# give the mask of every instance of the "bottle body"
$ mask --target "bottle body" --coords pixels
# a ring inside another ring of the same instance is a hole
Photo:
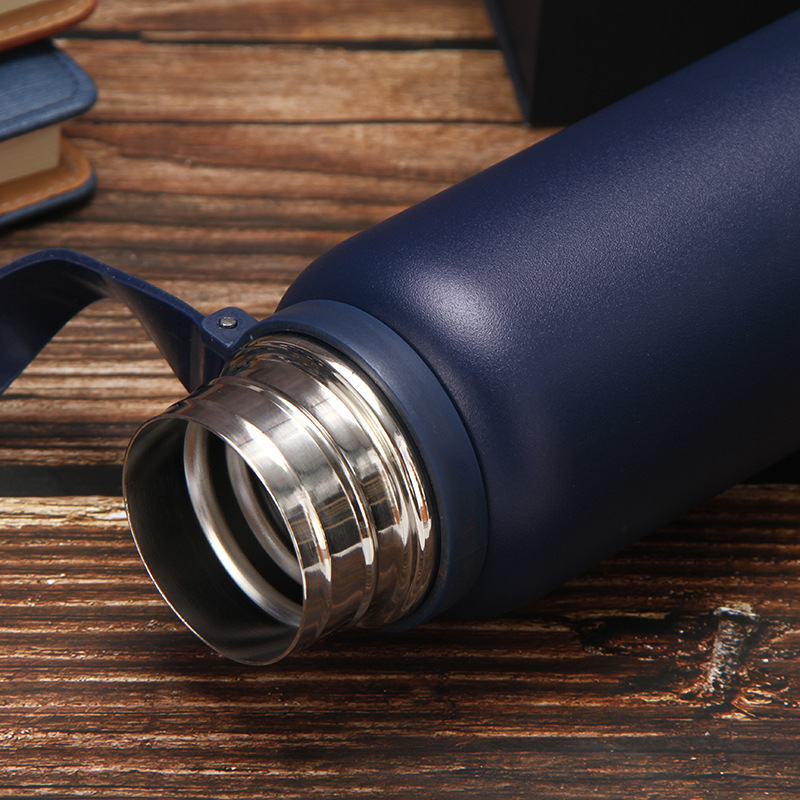
[[[357,308],[388,326],[423,359],[449,395],[471,439],[482,475],[489,517],[486,551],[476,579],[452,609],[459,615],[490,615],[521,605],[719,491],[800,448],[800,75],[800,16],[795,14],[459,185],[338,246],[314,263],[293,285],[279,307],[290,317],[294,308],[332,301]]]
[[[260,323],[232,308],[194,322],[214,356],[228,362],[221,375],[142,428],[128,450],[124,481],[130,524],[146,565],[165,597],[193,630],[225,654],[250,663],[270,662],[344,625],[408,628],[437,615],[488,616],[517,608],[732,484],[800,449],[800,11],[342,244],[315,261],[290,287],[276,314]]]

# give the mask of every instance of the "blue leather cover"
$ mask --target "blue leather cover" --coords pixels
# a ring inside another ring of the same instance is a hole
[[[96,89],[89,75],[67,55],[49,41],[43,41],[0,53],[0,142],[36,129],[57,123],[88,110],[96,100]]]
[[[386,323],[422,356],[452,397],[474,442],[486,486],[491,527],[483,572],[458,608],[459,614],[495,614],[523,604],[694,505],[800,448],[800,13],[796,13],[348,241],[319,258],[291,287],[280,306],[285,309],[303,301],[330,300],[351,304]]]

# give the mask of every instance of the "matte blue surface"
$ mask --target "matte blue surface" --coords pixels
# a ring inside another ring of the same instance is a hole
[[[418,352],[451,396],[475,444],[487,489],[490,520],[489,546],[482,575],[458,610],[462,614],[493,614],[521,605],[698,503],[800,447],[800,17],[799,12],[556,135],[534,147],[340,245],[316,261],[290,288],[280,308],[319,298],[352,304],[383,321]]]
[[[57,332],[74,316],[97,299],[113,297],[127,304],[139,320],[186,388],[191,390],[220,372],[227,352],[225,345],[211,342],[208,334],[203,332],[204,316],[184,302],[148,283],[86,256],[66,250],[49,250],[26,256],[0,270],[0,392],[7,388]]]

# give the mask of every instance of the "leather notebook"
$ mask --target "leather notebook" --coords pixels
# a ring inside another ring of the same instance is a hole
[[[88,196],[94,188],[95,176],[88,159],[61,135],[61,123],[89,109],[96,100],[96,88],[90,77],[66,54],[48,40],[0,53],[0,228],[15,224],[29,217]]]
[[[29,0],[0,0],[0,50],[19,46],[54,34],[75,24],[89,15],[96,5],[96,0],[37,0],[33,2]]]

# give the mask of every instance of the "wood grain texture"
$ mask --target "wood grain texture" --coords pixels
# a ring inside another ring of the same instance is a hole
[[[395,0],[390,3],[377,3],[372,0],[241,0],[234,6],[214,0],[170,0],[155,4],[146,0],[129,0],[129,2],[104,2],[90,19],[81,26],[79,33],[101,34],[116,37],[126,34],[153,40],[232,40],[320,42],[387,42],[396,43],[409,42],[468,43],[489,42],[495,38],[482,0]]]
[[[127,122],[156,121],[266,122],[434,120],[521,121],[501,55],[496,50],[425,49],[404,51],[297,45],[256,45],[156,44],[136,41],[72,40],[67,49],[103,88],[91,118]]]
[[[0,499],[0,672],[4,686],[0,706],[0,796],[264,797],[273,795],[347,797],[362,794],[404,798],[414,791],[433,796],[580,798],[588,797],[790,797],[798,784],[797,737],[800,732],[800,619],[797,526],[800,498],[796,487],[739,487],[569,584],[546,599],[507,618],[475,623],[437,622],[399,636],[351,631],[271,669],[246,668],[226,661],[192,638],[166,609],[138,563],[118,498]],[[723,663],[717,653],[730,644]]]
[[[90,798],[431,797],[687,800],[796,800],[800,790],[800,495],[796,486],[739,486],[524,610],[498,620],[435,622],[404,634],[348,631],[274,668],[254,669],[227,662],[194,639],[168,610],[145,574],[127,530],[120,497],[91,488],[115,482],[128,438],[138,423],[184,394],[129,312],[103,301],[69,324],[0,402],[0,562],[0,797]],[[313,258],[339,241],[552,133],[523,127],[481,0],[191,0],[102,0],[95,15],[65,37],[62,43],[95,77],[101,93],[96,108],[66,128],[98,170],[99,188],[93,203],[1,235],[2,262],[43,247],[72,246],[171,290],[205,312],[239,304],[257,316],[269,314],[293,277]],[[73,493],[46,489],[54,473]]]

